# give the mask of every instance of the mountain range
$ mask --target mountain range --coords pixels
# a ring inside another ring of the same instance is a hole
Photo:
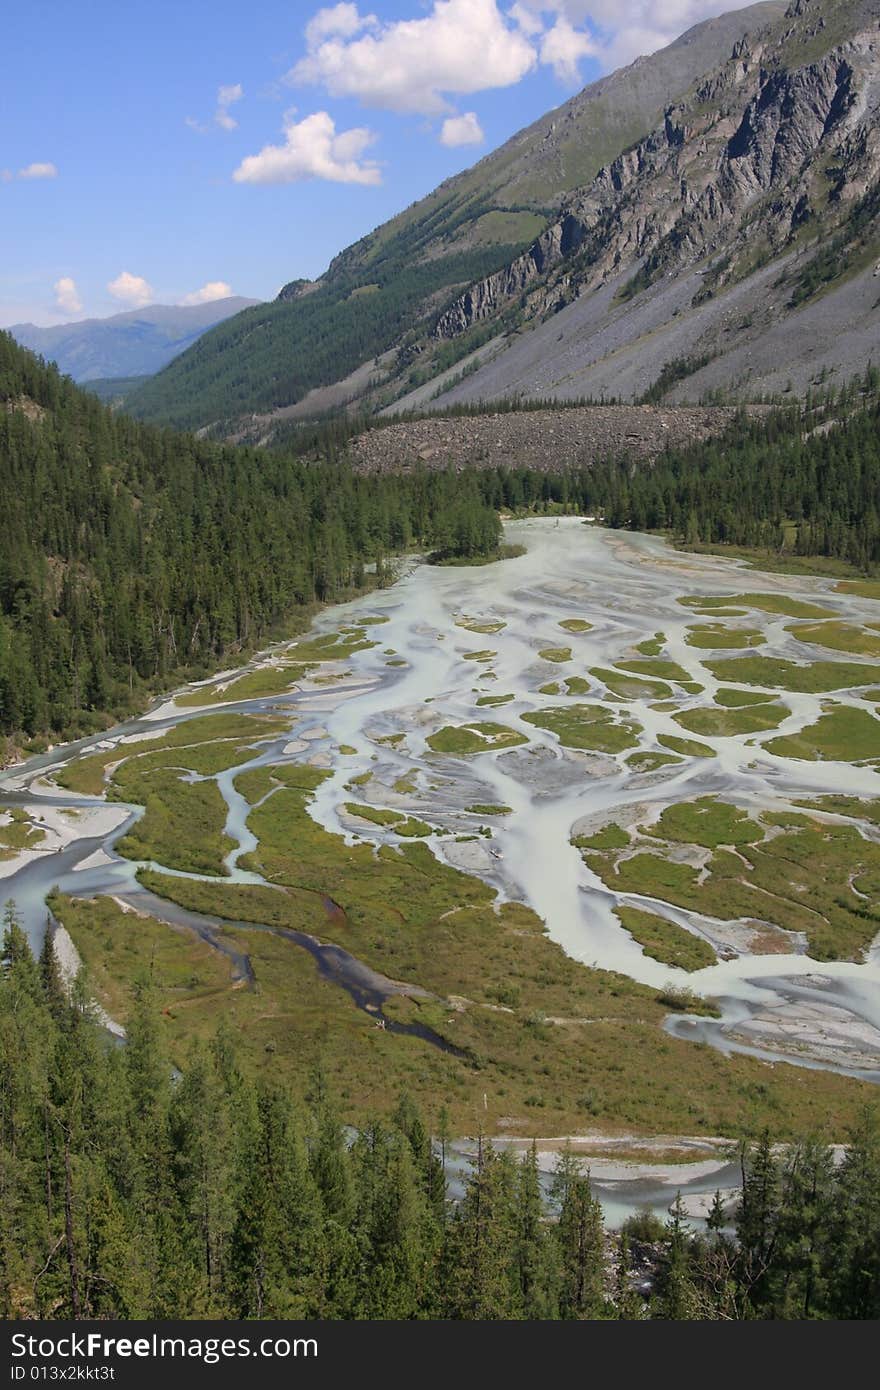
[[[230,296],[203,304],[188,306],[156,305],[124,312],[105,318],[94,318],[47,327],[27,323],[14,325],[8,331],[23,346],[56,363],[61,371],[81,383],[92,383],[102,379],[133,378],[152,375],[188,348],[208,329],[260,302],[239,296]]]
[[[880,0],[771,0],[700,24],[667,48],[604,78],[336,258],[317,282],[292,281],[274,302],[249,309],[215,328],[129,397],[127,408],[142,418],[268,443],[296,422],[346,408],[359,414],[397,413],[524,398],[683,402],[804,394],[814,382],[861,372],[880,347],[878,263],[880,200]]]

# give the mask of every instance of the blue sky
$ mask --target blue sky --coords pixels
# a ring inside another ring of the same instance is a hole
[[[317,276],[338,251],[472,162],[603,72],[659,47],[705,16],[736,6],[737,0],[439,0],[375,0],[371,3],[281,3],[277,0],[153,0],[149,5],[90,0],[30,0],[4,15],[4,68],[0,93],[0,326],[26,320],[47,324],[161,303],[207,300],[228,292],[269,299],[290,278]]]

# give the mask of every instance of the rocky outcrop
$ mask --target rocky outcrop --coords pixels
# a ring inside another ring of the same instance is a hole
[[[541,316],[558,302],[560,286],[567,296],[585,293],[628,268],[645,283],[705,255],[723,251],[733,264],[763,244],[772,255],[786,248],[809,220],[832,229],[845,224],[849,202],[880,181],[880,137],[876,126],[880,95],[880,2],[865,0],[866,26],[816,60],[794,67],[789,57],[795,38],[802,45],[823,29],[811,4],[792,5],[782,28],[763,41],[737,43],[727,65],[704,78],[691,98],[668,109],[661,124],[651,134],[602,168],[589,186],[572,196],[558,218],[516,262],[466,290],[435,324],[435,337],[449,338],[503,312],[518,296],[526,319]]]
[[[277,295],[276,302],[281,303],[290,303],[302,298],[318,289],[319,282],[301,278],[290,282],[284,286]]]

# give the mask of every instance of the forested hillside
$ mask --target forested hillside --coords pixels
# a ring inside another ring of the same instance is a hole
[[[720,439],[663,454],[652,467],[634,470],[626,460],[552,474],[504,468],[470,472],[414,470],[402,476],[358,476],[335,457],[336,431],[311,436],[308,458],[220,445],[146,426],[114,413],[0,334],[0,482],[4,503],[0,519],[0,731],[75,735],[143,703],[146,694],[255,646],[298,609],[347,594],[365,582],[364,565],[423,544],[464,556],[486,553],[498,542],[497,511],[560,504],[573,511],[599,512],[611,526],[669,530],[681,541],[731,544],[834,558],[866,570],[880,563],[880,403],[875,370],[861,382],[756,420],[741,414]]]
[[[828,1147],[808,1140],[777,1152],[769,1139],[740,1147],[744,1184],[733,1241],[719,1200],[706,1236],[694,1237],[677,1205],[665,1229],[652,1218],[631,1223],[632,1251],[626,1236],[610,1245],[587,1176],[563,1154],[549,1205],[542,1194],[534,1154],[520,1165],[485,1143],[459,1203],[447,1199],[444,1167],[414,1106],[403,1097],[391,1121],[366,1125],[351,1142],[319,1073],[313,1077],[308,1105],[300,1110],[280,1088],[246,1082],[238,1068],[233,1040],[222,1025],[210,1046],[195,1048],[181,1074],[175,1075],[164,1047],[161,1019],[143,982],[124,1049],[113,1046],[90,1016],[84,980],[68,1002],[50,946],[36,963],[13,914],[8,911],[0,968],[0,1040],[6,1064],[0,1073],[0,1314],[5,1318],[304,1318],[587,1319],[876,1318],[880,1311],[880,1139],[876,1118],[866,1114],[838,1168]],[[655,1284],[649,1303],[633,1289],[632,1250],[638,1251]]]
[[[137,416],[187,428],[208,424],[225,427],[244,412],[273,409],[301,399],[312,388],[344,377],[361,364],[393,347],[405,350],[405,337],[426,303],[448,304],[454,296],[454,288],[499,268],[521,247],[509,244],[468,250],[419,262],[425,236],[422,229],[415,228],[397,245],[363,265],[341,263],[335,274],[308,294],[251,309],[220,325],[130,396],[126,406]]]
[[[762,422],[742,415],[726,434],[692,449],[667,452],[653,468],[634,472],[620,463],[601,468],[586,483],[583,505],[600,505],[609,524],[638,530],[667,529],[686,544],[705,543],[755,547],[773,553],[829,557],[869,570],[880,563],[880,404],[878,371],[870,369],[864,378],[839,391],[774,413]]]
[[[214,668],[223,657],[251,647],[299,607],[337,598],[364,582],[364,564],[419,543],[469,548],[497,538],[498,522],[486,515],[475,480],[464,488],[452,478],[357,479],[345,468],[213,444],[141,425],[111,411],[0,333],[0,734],[52,732],[73,736],[143,702],[145,694],[168,683],[176,673]]]

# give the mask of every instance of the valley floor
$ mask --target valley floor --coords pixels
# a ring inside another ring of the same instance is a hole
[[[719,557],[681,555],[656,538],[598,530],[574,518],[509,523],[506,538],[527,552],[486,569],[416,567],[393,588],[321,614],[305,637],[178,695],[103,738],[43,756],[2,775],[0,873],[35,939],[43,932],[47,899],[82,956],[101,1007],[124,1026],[136,978],[151,976],[176,1055],[226,1021],[239,1035],[245,1067],[303,1090],[320,1063],[352,1122],[391,1109],[400,1090],[411,1092],[438,1133],[577,1136],[736,1135],[771,1124],[779,1138],[813,1130],[838,1139],[880,1080],[880,917],[875,906],[880,878],[880,605],[868,592],[827,579],[761,574]],[[653,1140],[647,1156],[625,1151],[622,1183],[641,1178],[664,1193],[676,1144]],[[681,1184],[698,1200],[726,1165],[707,1138]]]

